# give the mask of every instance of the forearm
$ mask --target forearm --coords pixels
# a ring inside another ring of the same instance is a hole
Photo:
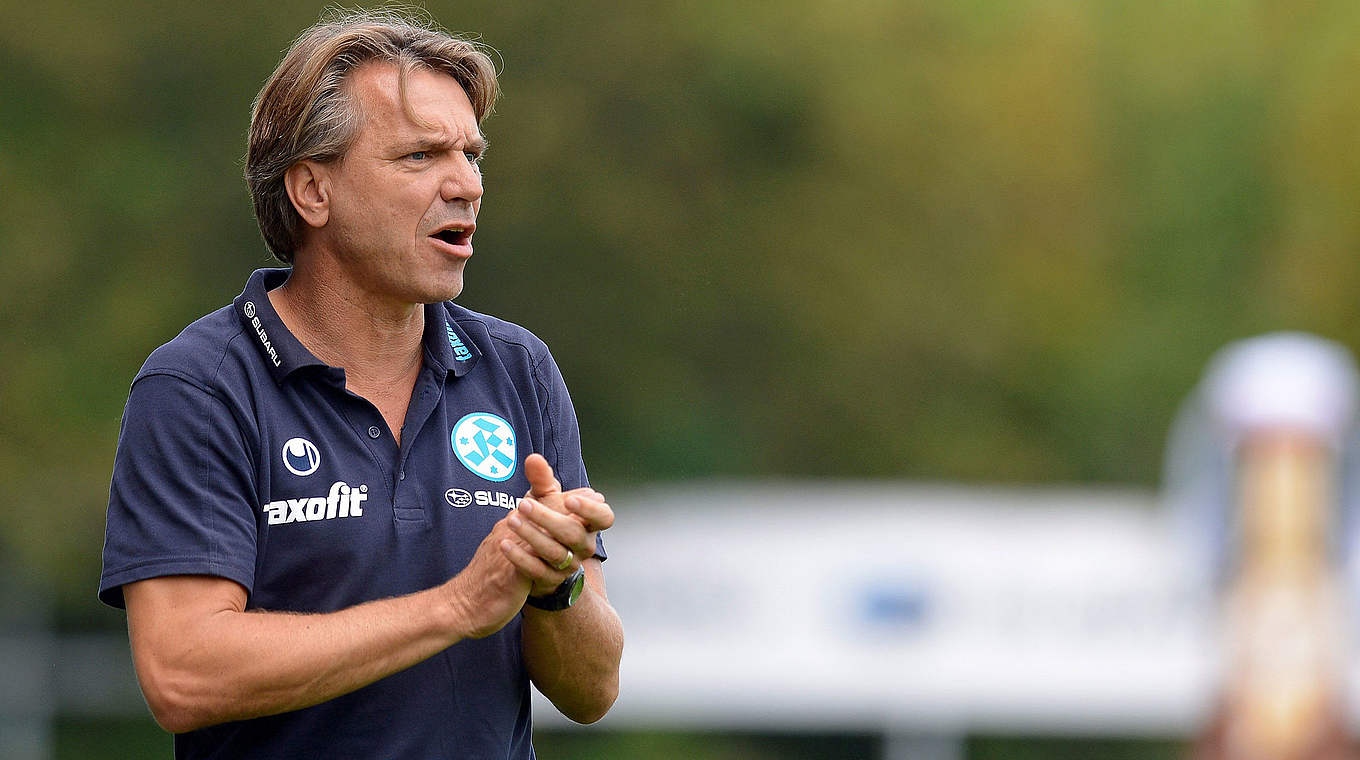
[[[181,732],[229,721],[275,714],[313,705],[355,690],[423,660],[465,638],[481,638],[501,629],[522,608],[530,585],[501,554],[497,546],[510,535],[502,520],[482,543],[466,569],[442,585],[410,595],[368,602],[331,613],[315,614],[245,611],[247,590],[230,580],[209,576],[166,576],[124,586],[134,661],[144,695],[158,722],[169,731]]]
[[[174,626],[142,625],[134,615],[128,619],[138,674],[152,712],[167,730],[180,732],[228,721],[280,713],[313,705],[357,689],[427,658],[461,639],[458,615],[442,587],[402,597],[374,601],[324,615],[245,611],[230,606],[183,616]],[[182,591],[165,585],[202,579],[158,579],[161,593],[176,594]]]
[[[587,560],[587,585],[576,604],[565,610],[550,612],[528,607],[523,610],[522,645],[525,662],[534,685],[567,717],[581,723],[595,722],[605,714],[617,698],[619,686],[619,670],[623,644],[623,631],[620,619],[608,601],[598,560]]]
[[[438,614],[437,588],[413,595],[376,601],[323,615],[299,615],[273,612],[221,613],[222,633],[208,636],[228,647],[214,658],[229,658],[238,664],[204,685],[220,706],[218,711],[242,711],[244,716],[225,715],[228,719],[272,714],[307,707],[355,690],[418,663],[460,641],[452,614]],[[211,661],[199,663],[198,672],[208,671]]]

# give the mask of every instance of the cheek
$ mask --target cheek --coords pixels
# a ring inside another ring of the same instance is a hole
[[[335,190],[331,203],[333,212],[340,215],[348,224],[360,223],[367,218],[371,218],[374,212],[374,205],[381,202],[371,190],[365,191],[364,178],[348,178],[344,183],[336,183]]]

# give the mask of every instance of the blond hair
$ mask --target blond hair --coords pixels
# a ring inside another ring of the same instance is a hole
[[[279,260],[291,264],[302,221],[285,190],[284,177],[289,168],[302,160],[329,162],[341,159],[356,135],[360,116],[346,84],[348,75],[361,65],[375,60],[398,66],[400,97],[405,107],[405,79],[419,66],[452,76],[467,94],[479,124],[491,110],[498,94],[495,65],[479,43],[450,36],[429,19],[416,16],[414,12],[389,8],[377,10],[333,12],[298,36],[253,102],[245,174],[259,227],[270,251]]]

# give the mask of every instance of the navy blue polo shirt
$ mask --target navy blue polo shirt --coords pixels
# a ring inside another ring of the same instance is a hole
[[[123,607],[122,584],[170,574],[207,574],[231,579],[247,589],[249,609],[323,613],[434,587],[464,569],[485,536],[528,489],[522,462],[531,451],[545,455],[566,490],[587,485],[575,414],[559,371],[545,344],[521,327],[447,303],[426,305],[422,365],[406,416],[400,447],[375,406],[345,389],[344,370],[321,363],[285,328],[265,294],[285,281],[288,269],[257,270],[232,305],[206,315],[152,354],[134,379],[124,416],[113,473],[99,597],[112,606]],[[313,707],[276,716],[224,724],[175,736],[177,758],[533,758],[528,678],[521,654],[521,622],[519,617],[486,639],[465,641],[372,685]]]

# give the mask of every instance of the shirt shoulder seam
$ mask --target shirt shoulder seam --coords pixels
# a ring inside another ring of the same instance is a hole
[[[174,377],[198,389],[224,403],[217,389],[217,382],[221,373],[221,369],[229,354],[231,344],[243,335],[244,331],[238,329],[223,345],[218,358],[213,365],[208,378],[204,379],[179,367],[169,366],[151,368],[142,370],[133,381],[133,385],[149,377],[160,375]]]

